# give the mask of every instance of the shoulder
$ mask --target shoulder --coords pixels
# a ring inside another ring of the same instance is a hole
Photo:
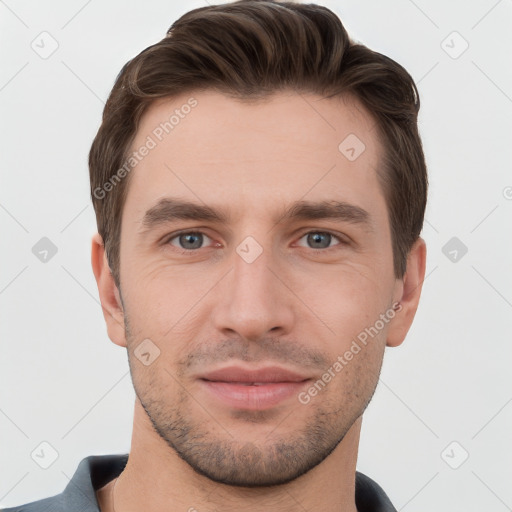
[[[372,479],[362,473],[356,471],[356,505],[358,512],[396,512],[396,509],[383,489]]]
[[[64,490],[59,494],[13,507],[0,509],[0,512],[99,512],[99,507],[96,495],[96,491],[118,476],[124,468],[128,459],[128,454],[117,454],[115,455],[91,455],[81,460],[74,474]]]
[[[55,496],[49,497],[18,506],[2,509],[0,509],[0,512],[64,512],[62,494],[60,494]]]

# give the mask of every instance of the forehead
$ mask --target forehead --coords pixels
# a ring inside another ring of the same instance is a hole
[[[253,216],[267,213],[274,219],[276,211],[297,200],[342,200],[354,203],[380,214],[385,213],[385,203],[376,177],[381,149],[374,120],[357,101],[348,96],[326,99],[316,95],[289,91],[276,93],[263,100],[247,102],[231,98],[214,91],[201,91],[155,101],[143,115],[131,148],[139,157],[131,172],[125,210],[127,215],[140,220],[146,211],[160,199],[169,195],[213,206],[229,206],[240,215],[249,210]]]

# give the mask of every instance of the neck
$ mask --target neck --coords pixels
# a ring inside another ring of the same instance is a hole
[[[142,509],[148,512],[169,512],[180,511],[199,512],[213,510],[228,512],[244,510],[271,510],[275,512],[295,512],[301,510],[331,512],[357,512],[355,504],[355,476],[358,446],[362,417],[358,418],[333,452],[321,463],[305,474],[289,483],[272,487],[252,488],[231,486],[215,482],[195,472],[155,431],[140,402],[136,399],[131,450],[127,465],[119,477],[97,492],[101,512],[134,512]]]

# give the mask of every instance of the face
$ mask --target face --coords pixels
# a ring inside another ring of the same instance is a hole
[[[382,152],[372,118],[351,98],[323,99],[317,96],[281,92],[260,103],[242,103],[210,90],[154,103],[143,118],[131,149],[150,148],[131,172],[121,231],[120,270],[126,344],[136,395],[159,436],[195,470],[217,482],[243,486],[266,486],[291,481],[321,463],[337,446],[368,405],[378,381],[387,334],[394,322],[393,302],[400,297],[402,283],[394,278],[390,229],[385,200],[376,175]]]

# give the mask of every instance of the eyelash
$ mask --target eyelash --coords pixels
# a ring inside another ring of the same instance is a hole
[[[348,245],[348,242],[339,235],[333,232],[326,230],[312,230],[305,232],[300,236],[299,240],[306,236],[306,235],[315,233],[318,234],[327,234],[338,240],[340,243],[331,247],[320,249],[306,248],[312,251],[317,252],[327,252],[333,250],[342,246]],[[170,242],[180,236],[190,234],[200,234],[204,235],[209,238],[211,238],[205,232],[197,230],[187,230],[174,233],[165,239],[162,245],[171,245]],[[204,248],[196,249],[183,249],[178,247],[172,246],[174,249],[184,255],[191,255],[196,252]]]

